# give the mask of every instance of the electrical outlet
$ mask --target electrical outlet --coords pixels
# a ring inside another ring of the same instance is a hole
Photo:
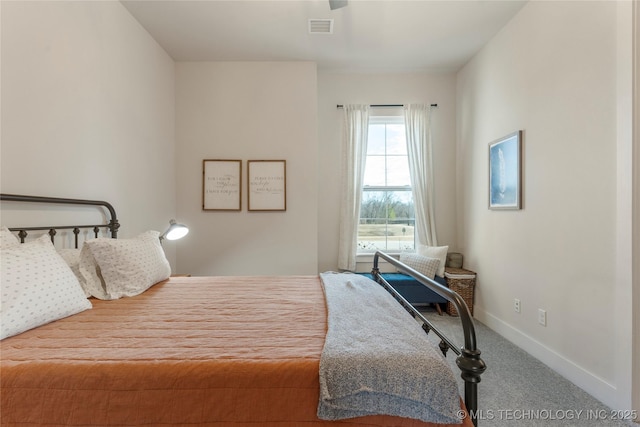
[[[521,311],[521,301],[518,299],[514,299],[514,311],[518,313],[522,312]]]
[[[538,320],[539,324],[543,326],[547,326],[547,315],[546,310],[540,309],[538,311]]]

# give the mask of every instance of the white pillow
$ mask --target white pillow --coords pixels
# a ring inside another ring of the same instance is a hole
[[[82,282],[82,276],[80,272],[80,249],[66,248],[57,249],[58,254],[60,255],[70,268],[81,284]],[[85,295],[88,297],[91,295],[85,291]]]
[[[81,251],[80,262],[81,283],[87,292],[96,298],[109,300],[138,295],[157,283],[168,278],[172,271],[160,243],[158,231],[147,231],[132,239],[97,238],[85,242]]]
[[[0,340],[53,321],[78,313],[92,307],[85,295],[76,277],[65,262],[56,251],[48,236],[44,235],[37,239],[23,244],[3,246],[0,250],[2,297],[0,307]]]
[[[419,254],[413,253],[400,253],[399,261],[403,263],[417,271],[430,279],[434,279],[437,272],[440,264],[440,260],[436,258],[432,258],[424,256]]]
[[[437,271],[436,275],[444,278],[444,273],[446,262],[446,258],[448,250],[448,246],[439,246],[437,247],[433,246],[419,245],[417,253],[424,256],[432,258],[436,258],[440,260],[440,264]]]
[[[11,245],[20,244],[20,243],[19,239],[5,226],[1,226],[3,227],[0,227],[0,247],[10,246]]]

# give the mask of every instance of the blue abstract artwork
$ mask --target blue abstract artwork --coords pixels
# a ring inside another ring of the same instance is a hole
[[[521,203],[521,130],[491,143],[489,147],[489,207],[492,209],[520,209]]]

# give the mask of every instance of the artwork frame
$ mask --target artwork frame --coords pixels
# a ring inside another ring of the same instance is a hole
[[[203,188],[202,209],[206,211],[240,211],[242,207],[242,160],[212,159],[203,159]]]
[[[247,160],[247,167],[248,207],[248,211],[286,211],[286,160]]]
[[[518,130],[494,141],[489,144],[489,209],[494,210],[517,210],[522,209],[522,142],[523,130]]]

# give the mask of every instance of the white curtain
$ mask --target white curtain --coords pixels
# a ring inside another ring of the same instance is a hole
[[[404,112],[407,144],[409,157],[409,167],[414,200],[416,221],[416,232],[419,244],[431,246],[437,246],[437,241],[434,210],[434,188],[430,118],[431,106],[422,104],[404,105]]]
[[[357,229],[359,221],[360,210],[368,134],[369,109],[368,105],[344,105],[343,112],[344,124],[343,128],[342,157],[342,175],[343,179],[338,260],[338,268],[345,270],[354,271],[356,267],[357,239]]]

